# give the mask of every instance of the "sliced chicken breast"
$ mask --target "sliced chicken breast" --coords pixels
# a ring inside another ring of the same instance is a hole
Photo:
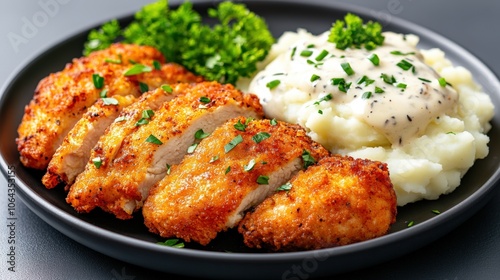
[[[244,94],[230,85],[224,85],[214,82],[205,82],[196,84],[179,84],[172,87],[172,91],[177,97],[166,103],[156,110],[145,113],[146,117],[142,118],[143,123],[139,125],[128,135],[122,141],[119,150],[109,158],[104,148],[99,148],[106,144],[106,138],[101,139],[92,157],[102,159],[103,163],[98,169],[94,164],[89,163],[84,173],[79,176],[71,189],[67,200],[80,212],[88,212],[94,208],[99,207],[121,219],[131,218],[134,211],[140,209],[149,192],[151,186],[163,178],[171,166],[179,163],[185,155],[195,149],[198,142],[227,120],[240,116],[259,118],[263,117],[263,111],[256,95]]]
[[[52,158],[47,169],[47,173],[42,178],[42,183],[49,189],[53,188],[60,184],[71,185],[74,181],[77,175],[83,171],[89,159],[90,155],[92,149],[106,129],[113,123],[123,109],[137,100],[133,95],[123,96],[116,95],[112,98],[117,101],[100,99],[93,105],[92,105],[70,131]]]
[[[18,137],[16,141],[22,164],[28,167],[38,169],[46,169],[53,155],[71,129],[84,113],[100,96],[105,94],[109,97],[116,95],[128,95],[139,96],[146,88],[153,89],[165,83],[186,82],[194,82],[203,80],[178,65],[174,64],[161,65],[166,61],[159,51],[151,47],[117,43],[105,50],[93,52],[89,56],[75,59],[65,67],[62,71],[52,74],[40,81],[35,91],[33,99],[25,108],[25,112],[21,123],[18,128]]]
[[[172,167],[171,172],[153,187],[143,207],[143,213],[146,225],[152,233],[157,233],[164,237],[176,237],[206,245],[220,232],[237,225],[241,219],[245,210],[259,203],[277,188],[289,180],[292,175],[317,159],[329,155],[327,151],[308,137],[305,130],[299,126],[271,120],[256,120],[240,117],[229,121],[215,130],[210,136],[202,140],[192,154],[186,156],[179,165]]]
[[[320,160],[317,165],[312,166],[296,175],[289,183],[266,199],[253,210],[247,213],[238,228],[244,239],[244,243],[250,247],[286,251],[291,251],[317,249],[350,244],[378,237],[387,233],[391,224],[395,222],[397,210],[395,193],[391,184],[386,164],[369,160],[355,159],[350,157],[332,156]]]

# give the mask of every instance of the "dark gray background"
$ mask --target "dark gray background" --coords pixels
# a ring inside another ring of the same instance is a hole
[[[19,200],[16,204],[17,225],[16,232],[16,273],[7,272],[7,229],[4,225],[7,216],[6,179],[0,176],[0,232],[0,279],[189,279],[173,275],[161,274],[113,259],[82,246],[53,229],[35,215]],[[500,192],[496,192],[489,203],[470,219],[449,234],[433,243],[401,258],[373,267],[343,275],[338,275],[334,279],[425,279],[448,280],[471,279],[498,279],[500,272]],[[4,84],[12,74],[39,53],[74,33],[88,28],[111,18],[131,14],[145,4],[153,1],[93,0],[82,1],[72,0],[43,0],[33,1],[24,0],[20,1],[4,1],[0,10],[0,86]],[[465,47],[493,69],[494,73],[500,74],[500,2],[491,0],[460,1],[444,0],[337,0],[331,2],[349,2],[373,9],[374,16],[379,12],[406,19],[435,31]],[[13,34],[22,35],[26,21],[39,20],[39,26],[25,37],[24,41],[13,44],[9,38]],[[43,3],[56,3],[48,13],[43,7]]]

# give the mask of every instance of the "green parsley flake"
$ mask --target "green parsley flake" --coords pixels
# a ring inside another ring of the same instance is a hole
[[[259,175],[259,176],[256,181],[259,185],[267,185],[269,182],[269,177],[264,175]]]
[[[427,79],[419,77],[418,79],[424,82],[430,83],[431,81]]]
[[[227,153],[233,149],[239,144],[243,142],[243,139],[241,135],[238,135],[229,142],[229,143],[224,146],[224,150],[226,154]]]
[[[163,85],[161,86],[162,90],[163,90],[168,93],[172,93],[173,91],[172,87],[169,85]]]
[[[96,89],[101,89],[104,85],[104,78],[98,74],[94,74],[92,75],[93,83]]]
[[[251,171],[254,168],[255,164],[255,160],[253,159],[251,159],[249,163],[246,165],[244,165],[244,171],[249,172],[247,171]]]
[[[259,143],[266,139],[268,139],[271,135],[269,133],[265,132],[260,132],[256,134],[252,137],[252,139],[255,143]]]
[[[285,183],[287,184],[282,185],[275,190],[278,191],[285,191],[287,192],[291,190],[292,186],[293,185],[289,182]]]
[[[126,76],[130,76],[137,75],[142,73],[151,72],[152,70],[152,68],[148,66],[141,64],[135,64],[123,74]]]
[[[438,79],[438,81],[441,87],[445,87],[447,84],[447,83],[444,77],[442,77]]]
[[[166,165],[166,174],[169,175],[170,175],[171,171],[171,165],[167,164]]]
[[[206,133],[202,130],[204,129],[200,129],[194,133],[196,134],[194,135],[195,139],[200,140],[205,138],[209,136],[210,134],[211,133]]]
[[[354,48],[359,48],[363,47],[368,50],[372,50],[383,44],[384,38],[382,34],[382,27],[380,23],[370,21],[365,24],[359,16],[349,13],[344,18],[344,20],[337,20],[333,25],[330,31],[328,41],[336,44],[336,48],[344,50],[349,47]]]
[[[366,91],[368,92],[364,92],[362,96],[362,99],[368,99],[372,96],[372,92],[370,91]]]
[[[212,163],[218,160],[219,159],[219,155],[215,155],[217,156],[214,156],[210,159],[209,163]]]
[[[375,93],[380,94],[385,92],[383,89],[377,86],[375,88]]]
[[[415,69],[414,68],[413,64],[408,61],[403,59],[404,60],[402,60],[396,64],[397,66],[406,71],[411,69]]]
[[[373,65],[378,66],[380,62],[380,60],[377,54],[372,53],[369,57],[368,55],[368,60],[370,60],[371,61]]]
[[[315,58],[316,61],[320,61],[324,59],[329,53],[327,50],[322,50]]]
[[[161,65],[159,61],[155,60],[154,59],[153,64],[154,68],[157,70],[161,70]]]
[[[313,53],[313,51],[309,50],[303,50],[302,52],[301,50],[300,56],[306,57],[310,57]]]
[[[188,147],[187,152],[188,154],[192,154],[194,152],[198,145],[199,144],[196,143],[192,144],[192,145]]]
[[[390,76],[386,74],[382,73],[380,77],[382,78],[385,83],[389,84],[393,85],[392,84],[396,83],[396,80],[394,76],[392,75]]]
[[[281,82],[280,80],[273,80],[269,82],[266,85],[266,87],[270,88],[268,89],[273,89],[278,86]]]
[[[438,210],[436,209],[435,209],[430,211],[435,214],[437,215],[442,213]]]
[[[316,163],[316,161],[312,156],[309,151],[305,150],[303,150],[302,157],[304,169],[306,169],[310,166]]]
[[[174,239],[176,238],[172,239],[167,239],[166,241],[162,242],[158,242],[157,244],[170,247],[177,248],[184,248],[185,244],[178,239]]]
[[[403,56],[410,55],[414,55],[415,53],[416,52],[412,52],[404,53],[400,51],[396,51],[398,50],[394,51],[389,52],[394,55],[399,55]]]
[[[151,136],[150,134],[146,140],[146,142],[155,144],[159,145],[163,144],[158,138],[151,134]]]
[[[322,102],[331,100],[333,98],[332,94],[328,94],[324,96],[319,99],[315,102],[312,104],[317,105],[318,105]]]
[[[212,101],[211,100],[209,97],[203,96],[204,97],[200,97],[199,101],[202,103],[206,104]]]
[[[148,85],[144,83],[140,82],[139,81],[139,85],[141,93],[147,92],[149,89]]]
[[[351,67],[349,63],[347,62],[343,62],[345,63],[341,63],[341,66],[345,73],[350,76],[351,74],[352,76],[355,72]]]
[[[100,157],[96,157],[92,159],[92,161],[95,167],[98,169],[101,167],[102,163],[102,159]]]
[[[104,97],[106,98],[102,98],[104,105],[117,105],[119,104],[118,100],[114,99],[116,98]]]
[[[319,75],[313,74],[310,79],[310,82],[313,82],[320,79],[320,76]]]
[[[107,96],[108,91],[109,90],[105,89],[101,91],[99,95],[101,99],[102,98],[106,98]]]
[[[231,166],[228,166],[225,171],[225,174],[228,174],[231,170]]]
[[[273,126],[276,126],[278,124],[276,119],[274,118],[270,120],[270,124]]]
[[[238,121],[234,126],[234,128],[240,131],[243,131],[244,132],[247,126],[247,124],[241,123],[241,122],[239,119]]]

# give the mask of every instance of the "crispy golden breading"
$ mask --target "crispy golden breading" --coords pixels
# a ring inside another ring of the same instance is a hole
[[[105,103],[103,99],[100,99],[92,105],[70,131],[52,158],[47,169],[47,173],[42,177],[42,183],[49,189],[53,188],[60,184],[71,185],[74,181],[77,175],[83,171],[89,159],[91,150],[109,125],[116,119],[123,108],[131,104],[137,100],[134,96],[130,95],[125,96],[115,95],[113,98],[117,100],[118,104],[111,104]]]
[[[25,108],[25,112],[21,123],[18,128],[18,137],[16,141],[20,155],[21,162],[27,167],[39,169],[45,169],[57,149],[69,131],[88,108],[100,97],[100,93],[104,90],[109,98],[114,95],[132,95],[138,97],[141,93],[140,84],[147,85],[151,90],[165,83],[202,81],[202,77],[197,77],[179,65],[173,64],[163,65],[160,70],[155,69],[154,60],[162,64],[166,61],[159,51],[151,47],[116,43],[106,50],[93,52],[87,57],[75,59],[59,72],[51,74],[39,82],[32,100]],[[123,74],[132,67],[134,62],[151,68],[150,72],[127,76]],[[94,74],[99,74],[103,79],[103,87],[98,89],[94,81]]]
[[[91,158],[98,157],[104,162],[98,169],[90,162],[83,174],[79,175],[68,196],[68,201],[80,212],[87,212],[95,207],[99,207],[121,219],[132,218],[133,212],[141,208],[151,186],[164,177],[168,170],[167,166],[178,164],[182,159],[192,144],[199,141],[195,136],[197,132],[210,133],[218,126],[230,119],[240,116],[259,118],[263,117],[263,111],[256,95],[244,94],[230,85],[224,85],[214,82],[205,82],[194,84],[179,84],[172,87],[172,94],[178,96],[169,102],[165,103],[146,119],[147,123],[135,127],[122,141],[119,149],[113,157],[108,157],[105,149],[107,136],[114,138],[113,130],[109,130],[106,136],[101,139]],[[153,135],[160,142],[152,143],[147,141]]]
[[[395,221],[397,209],[395,192],[390,181],[389,174],[386,164],[369,160],[355,159],[348,157],[332,156],[320,160],[317,164],[298,174],[290,181],[291,189],[287,191],[278,191],[256,207],[253,211],[249,211],[241,222],[238,229],[243,235],[245,244],[251,247],[287,251],[317,249],[349,244],[370,239],[384,235]]]
[[[257,204],[276,189],[280,185],[288,181],[293,174],[304,167],[303,156],[310,160],[309,155],[317,159],[328,155],[328,151],[308,137],[305,130],[299,126],[280,122],[275,123],[269,120],[252,120],[245,118],[238,118],[229,121],[216,129],[211,135],[201,141],[193,154],[187,155],[179,165],[172,167],[171,173],[153,187],[143,207],[143,214],[146,226],[153,232],[165,237],[176,237],[206,245],[220,232],[237,225],[245,210]]]

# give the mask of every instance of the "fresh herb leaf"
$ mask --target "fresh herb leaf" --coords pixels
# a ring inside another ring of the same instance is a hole
[[[159,61],[155,60],[153,62],[154,69],[157,70],[161,70],[161,65]]]
[[[252,139],[255,143],[259,143],[266,139],[268,139],[271,135],[269,133],[265,132],[260,132],[256,134],[252,137]]]
[[[396,64],[397,66],[406,71],[411,69],[414,68],[413,64],[408,61],[403,59],[404,60],[402,60]]]
[[[191,145],[190,145],[187,150],[188,155],[189,154],[192,154],[194,152],[198,145],[199,144],[195,143]]]
[[[306,169],[310,166],[316,163],[316,161],[312,156],[309,151],[305,150],[304,149],[302,155],[303,165],[304,169]]]
[[[185,246],[185,244],[178,239],[174,239],[176,238],[172,239],[167,239],[166,241],[162,242],[158,242],[157,244],[166,246],[176,248],[184,248]]]
[[[106,98],[102,98],[104,105],[117,105],[119,104],[118,100],[114,99],[116,98],[108,97],[104,97]]]
[[[215,155],[217,156],[214,156],[210,159],[209,163],[212,163],[218,160],[219,159],[219,155]]]
[[[336,44],[336,48],[343,50],[347,48],[359,48],[363,47],[368,50],[372,50],[383,44],[384,38],[382,34],[382,26],[377,22],[368,21],[365,25],[359,16],[349,13],[344,18],[344,20],[337,20],[333,25],[330,31],[328,41]]]
[[[324,96],[319,99],[315,102],[312,104],[317,105],[318,105],[322,102],[331,100],[333,98],[332,94],[328,94]]]
[[[341,66],[345,73],[350,76],[351,75],[353,75],[355,73],[354,70],[353,70],[348,62],[343,62],[345,63],[341,63]]]
[[[315,58],[316,61],[320,61],[324,59],[329,53],[327,50],[322,50]]]
[[[380,64],[380,60],[377,54],[373,53],[369,55],[368,58],[372,63],[373,65],[378,66]]]
[[[234,138],[227,144],[224,146],[224,150],[226,154],[227,153],[233,149],[239,144],[244,141],[241,135],[239,135]]]
[[[372,92],[370,91],[366,91],[368,92],[364,92],[362,95],[362,99],[368,99],[372,96]]]
[[[159,145],[163,144],[159,139],[152,134],[150,134],[146,140],[146,142],[155,144]]]
[[[101,50],[108,48],[122,33],[122,31],[120,26],[118,20],[114,19],[104,24],[98,29],[92,30],[88,35],[87,41],[84,44],[84,49],[83,54],[86,56],[94,51]]]
[[[172,93],[173,91],[172,87],[169,85],[163,85],[161,86],[162,90],[163,90],[168,93]]]
[[[268,89],[273,89],[278,86],[281,82],[280,80],[273,80],[269,82],[266,85],[266,87],[270,88]]]
[[[282,185],[275,190],[278,191],[285,191],[287,192],[291,190],[292,186],[293,185],[289,182],[286,182],[288,183]]]
[[[147,84],[140,82],[139,81],[139,85],[141,93],[147,92],[149,90],[149,86]]]
[[[105,89],[101,91],[99,95],[100,95],[100,98],[106,98],[107,96],[108,91],[109,90]]]
[[[206,133],[202,130],[204,129],[200,129],[196,131],[194,137],[195,139],[200,140],[205,138],[209,136],[210,134],[211,133]]]
[[[274,118],[270,120],[270,124],[273,126],[276,126],[278,124],[276,119]]]
[[[244,171],[249,172],[247,171],[251,171],[254,168],[255,164],[255,160],[253,159],[251,159],[249,163],[246,165],[244,165]]]
[[[389,52],[394,55],[399,55],[404,56],[409,55],[413,55],[416,53],[414,52],[410,52],[404,53],[400,51],[396,51],[398,50],[394,51]]]
[[[241,120],[237,120],[239,121],[234,125],[234,128],[240,131],[245,131],[245,130],[247,126],[247,124],[241,123]]]
[[[126,76],[130,76],[137,75],[142,73],[151,72],[152,70],[153,69],[149,66],[148,66],[141,64],[135,64],[123,74]]]
[[[96,89],[101,89],[104,85],[104,78],[98,74],[94,74],[92,75],[93,83]]]
[[[319,75],[313,74],[310,79],[310,82],[313,82],[320,79],[320,76]]]
[[[200,97],[199,101],[202,103],[206,104],[212,101],[211,100],[209,97],[203,96],[204,97]]]
[[[438,81],[441,87],[445,87],[447,84],[447,83],[444,77],[442,77],[438,79]]]
[[[301,50],[300,56],[306,57],[310,57],[313,53],[313,51],[309,50],[303,50],[302,52]]]
[[[102,159],[100,157],[96,157],[92,159],[92,161],[95,167],[98,169],[101,167],[102,163]]]
[[[267,185],[269,182],[269,177],[264,175],[259,175],[259,177],[258,177],[256,182],[260,185]]]

